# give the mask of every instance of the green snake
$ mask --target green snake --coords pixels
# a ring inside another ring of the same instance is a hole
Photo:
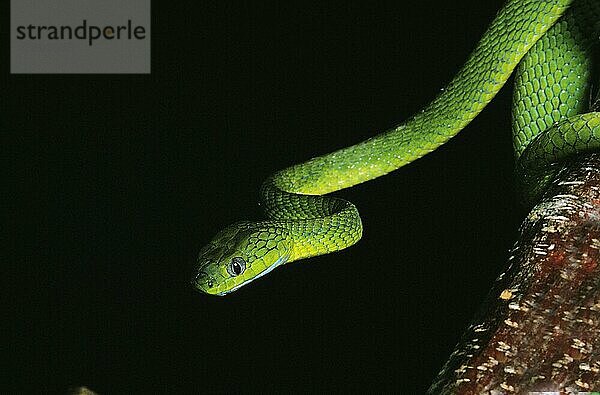
[[[600,32],[600,0],[509,0],[499,12],[461,69],[442,92],[423,110],[399,126],[356,144],[276,172],[265,181],[260,191],[260,198],[268,219],[257,222],[237,222],[221,231],[200,251],[196,268],[191,281],[193,286],[207,294],[224,295],[234,291],[284,264],[306,258],[341,250],[355,244],[362,237],[362,223],[356,207],[350,202],[327,194],[382,176],[417,159],[441,146],[473,120],[499,91],[516,68],[512,116],[514,153],[517,160],[516,171],[523,202],[528,205],[534,204],[554,177],[559,163],[575,154],[598,149],[600,145],[600,112],[595,112],[591,98],[594,54]]]

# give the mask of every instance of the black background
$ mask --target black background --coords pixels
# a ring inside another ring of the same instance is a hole
[[[10,261],[9,292],[16,297],[10,302],[7,388],[60,392],[73,385],[85,385],[101,393],[140,392],[220,392],[258,389],[284,391],[318,390],[423,392],[441,367],[504,264],[522,215],[513,194],[509,112],[511,83],[466,130],[437,151],[385,177],[337,193],[358,205],[366,229],[363,241],[346,251],[290,264],[222,299],[199,294],[187,284],[197,251],[222,227],[237,220],[261,218],[256,195],[261,181],[275,170],[359,141],[395,125],[423,107],[456,72],[504,1],[422,2],[318,2],[296,5],[278,2],[153,3],[152,75],[10,75],[5,61],[2,126],[20,148],[9,152],[10,190],[24,193],[19,205],[8,209],[7,227],[26,253]]]

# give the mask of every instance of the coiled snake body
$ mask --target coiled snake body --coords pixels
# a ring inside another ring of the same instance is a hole
[[[492,99],[516,68],[513,108],[513,142],[517,165],[517,176],[523,202],[529,205],[534,204],[554,176],[558,163],[577,153],[598,149],[600,145],[600,112],[594,112],[590,98],[594,53],[600,31],[600,0],[510,0],[500,11],[462,68],[438,97],[421,112],[395,128],[359,143],[276,172],[266,180],[261,189],[261,199],[268,219],[260,222],[238,222],[222,230],[200,252],[192,283],[198,289],[208,294],[225,295],[286,263],[343,249],[356,243],[362,237],[362,225],[356,206],[345,200],[325,195],[384,175],[438,148],[465,127]]]

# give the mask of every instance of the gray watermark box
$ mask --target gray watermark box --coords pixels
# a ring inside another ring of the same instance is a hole
[[[107,74],[120,73],[149,74],[151,69],[150,0],[11,0],[11,74],[56,73],[67,74],[94,73]]]

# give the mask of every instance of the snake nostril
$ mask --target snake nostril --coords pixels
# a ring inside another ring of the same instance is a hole
[[[210,288],[214,287],[213,286],[213,281],[212,277],[207,274],[206,272],[200,271],[194,275],[192,279],[192,283],[195,285],[201,285],[205,284]]]

